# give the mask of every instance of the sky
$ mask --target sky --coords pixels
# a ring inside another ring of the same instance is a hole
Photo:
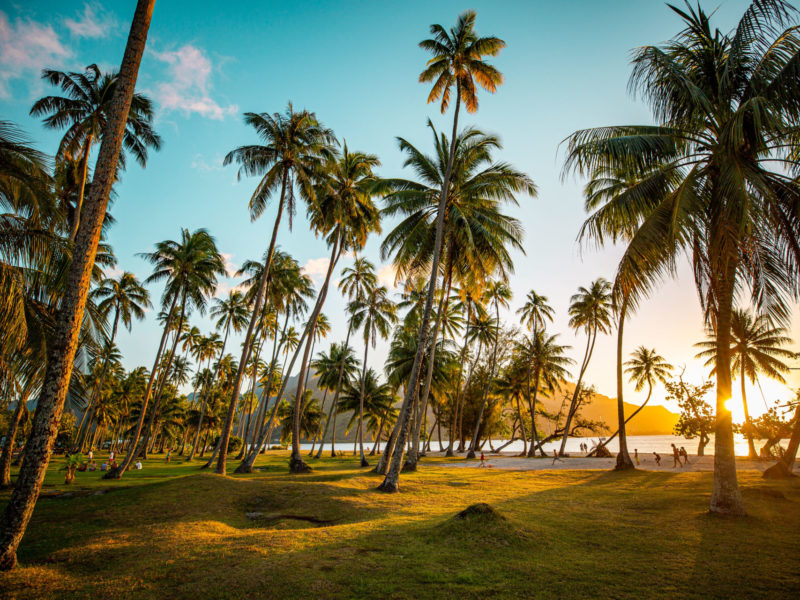
[[[242,123],[242,112],[282,112],[289,103],[312,111],[351,148],[379,155],[381,177],[407,176],[395,138],[400,135],[424,150],[432,146],[427,120],[450,131],[452,112],[441,116],[438,105],[426,104],[429,87],[417,81],[428,57],[417,45],[434,22],[449,28],[463,9],[477,10],[477,34],[500,36],[508,45],[492,62],[506,77],[495,95],[480,92],[478,113],[461,112],[461,124],[499,135],[504,147],[496,157],[527,173],[539,187],[538,198],[519,197],[519,206],[508,209],[525,227],[524,252],[514,252],[515,272],[509,282],[515,297],[505,317],[510,323],[530,288],[548,297],[557,314],[550,328],[579,362],[587,339],[568,327],[567,309],[571,295],[600,276],[612,279],[620,249],[583,247],[575,239],[584,216],[581,178],[562,176],[564,138],[582,127],[652,122],[646,105],[627,93],[632,48],[664,42],[680,30],[680,20],[659,0],[572,1],[436,2],[294,2],[246,1],[224,4],[209,0],[160,0],[156,5],[136,88],[157,102],[156,128],[165,142],[143,170],[131,160],[111,210],[117,222],[108,236],[122,269],[145,279],[151,268],[137,253],[150,251],[157,240],[177,239],[181,228],[206,228],[213,234],[232,274],[245,259],[261,257],[268,244],[275,206],[253,223],[246,208],[257,179],[237,179],[236,168],[221,166],[224,155],[237,146],[256,142],[256,135]],[[78,71],[95,62],[105,72],[119,67],[135,2],[28,1],[0,0],[0,118],[18,123],[41,150],[54,153],[61,136],[27,114],[34,100],[55,91],[38,78],[42,68]],[[709,376],[691,347],[704,336],[702,317],[690,270],[684,265],[676,279],[665,282],[626,324],[625,355],[640,345],[655,348],[696,384]],[[291,232],[284,222],[278,240],[319,284],[324,276],[328,253],[324,240],[314,237],[300,209]],[[144,321],[117,336],[126,368],[152,364],[160,334],[153,309]],[[606,395],[615,396],[615,336],[600,337],[585,379]],[[757,415],[776,400],[787,401],[800,384],[800,371],[793,371],[786,386],[764,379],[760,389],[747,384],[750,410]],[[323,309],[334,326],[321,350],[345,336],[344,299],[334,290]],[[747,1],[703,2],[723,31],[734,26]],[[379,259],[380,236],[373,236],[363,253],[378,267],[382,284],[393,285],[392,268]],[[369,365],[381,371],[388,343],[382,342],[371,354]],[[217,294],[224,295],[239,283],[235,277],[222,278]],[[195,313],[190,322],[210,333],[212,321]],[[624,399],[637,403],[643,399],[628,384]],[[800,319],[794,318],[791,336],[800,340]],[[665,390],[658,388],[651,403],[664,403]],[[157,304],[163,289],[150,286]],[[238,357],[240,336],[229,347]]]

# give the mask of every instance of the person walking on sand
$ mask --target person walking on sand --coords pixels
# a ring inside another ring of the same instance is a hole
[[[481,468],[485,468],[486,467],[485,460],[485,456],[482,450],[480,457],[480,463],[479,467]]]
[[[658,453],[654,451],[653,453],[655,460],[657,466],[660,466],[661,462],[661,457]]]
[[[634,452],[634,459],[637,466],[640,464],[639,459],[638,453],[638,449],[635,449]]]
[[[554,456],[553,460],[552,465],[554,465],[556,461],[561,461],[559,454],[557,449],[554,449],[553,452],[553,456]]]
[[[680,456],[683,458],[684,464],[684,465],[688,464],[688,454],[685,448],[685,447],[682,446],[679,451]]]
[[[673,469],[677,466],[683,467],[683,461],[682,463],[680,452],[677,447],[673,444],[671,444],[673,456]]]

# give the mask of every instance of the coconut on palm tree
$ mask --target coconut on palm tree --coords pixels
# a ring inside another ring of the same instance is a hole
[[[751,2],[735,28],[727,33],[713,27],[711,17],[701,9],[669,7],[685,24],[683,30],[664,46],[643,46],[634,53],[631,89],[641,92],[652,108],[655,124],[614,126],[578,131],[568,138],[565,168],[590,175],[602,166],[632,171],[652,184],[625,198],[627,219],[635,229],[623,259],[629,264],[628,292],[650,288],[674,271],[679,256],[690,256],[707,323],[717,331],[714,478],[710,507],[712,512],[740,515],[745,511],[737,481],[731,411],[725,406],[731,395],[731,330],[733,307],[745,289],[758,309],[780,319],[786,319],[799,292],[800,220],[795,209],[800,197],[800,182],[785,175],[796,170],[797,97],[800,89],[794,66],[800,58],[800,33],[789,25],[791,6],[780,0]]]

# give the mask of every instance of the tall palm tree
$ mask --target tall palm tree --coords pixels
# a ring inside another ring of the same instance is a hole
[[[318,354],[317,358],[311,365],[318,377],[318,385],[327,390],[336,390],[325,423],[325,427],[320,439],[320,446],[314,458],[320,459],[323,451],[324,441],[330,426],[332,424],[331,451],[331,456],[336,457],[335,445],[337,405],[342,385],[354,380],[358,373],[358,361],[353,348],[344,344],[332,343],[327,354],[323,353]],[[352,321],[348,320],[348,330]]]
[[[397,321],[395,304],[388,298],[389,292],[385,286],[376,286],[367,291],[365,296],[350,303],[349,308],[351,315],[351,327],[356,330],[363,327],[363,337],[365,345],[360,383],[361,387],[361,398],[358,421],[358,440],[362,468],[368,466],[363,446],[364,420],[363,404],[364,400],[364,388],[367,378],[366,374],[368,354],[370,344],[374,348],[379,335],[382,339],[388,338],[393,326]]]
[[[192,232],[183,228],[180,241],[168,240],[157,243],[153,252],[140,255],[154,266],[154,271],[144,282],[149,283],[164,281],[165,287],[162,297],[162,305],[167,309],[167,317],[146,391],[143,400],[138,422],[133,432],[129,451],[117,470],[110,470],[105,477],[119,479],[140,451],[138,444],[154,383],[169,332],[174,324],[176,328],[164,373],[169,373],[181,334],[187,309],[193,306],[203,315],[208,297],[212,295],[217,284],[217,276],[225,274],[224,262],[213,237],[203,228]],[[157,394],[147,427],[149,432],[156,413],[159,399]],[[173,315],[177,307],[177,322],[173,323]]]
[[[739,309],[734,309],[731,319],[730,343],[731,367],[732,372],[738,372],[740,382],[745,421],[744,432],[748,440],[749,458],[759,458],[753,440],[753,427],[748,407],[745,382],[748,378],[754,384],[759,374],[763,374],[781,383],[787,383],[783,375],[789,372],[790,368],[785,361],[795,359],[795,354],[784,347],[792,343],[792,339],[786,335],[786,329],[773,323],[767,315],[761,314],[754,316],[749,312]],[[704,349],[695,356],[706,360],[705,366],[712,367],[712,374],[715,374],[716,349],[717,341],[716,336],[712,330],[707,341],[701,342],[694,346]]]
[[[211,316],[217,319],[215,325],[217,329],[224,329],[223,343],[220,352],[216,371],[213,377],[215,381],[221,363],[221,359],[224,354],[228,338],[231,330],[238,333],[242,331],[250,322],[249,314],[243,293],[233,289],[225,299],[216,298],[210,312]],[[220,439],[209,460],[204,464],[202,468],[210,467],[219,449]]]
[[[107,342],[108,348],[113,347],[120,319],[124,327],[130,332],[133,319],[143,320],[145,316],[145,309],[150,308],[151,304],[148,291],[140,283],[134,274],[129,272],[123,272],[118,279],[106,278],[90,293],[90,297],[97,303],[97,307],[103,314],[108,315],[113,311],[113,316],[111,334]],[[106,362],[98,379],[95,391],[95,396],[104,384],[104,378],[108,363]]]
[[[381,189],[386,191],[384,216],[402,215],[404,219],[386,236],[381,248],[383,259],[392,255],[397,277],[417,279],[432,272],[441,277],[441,290],[432,335],[438,337],[443,315],[448,314],[452,285],[478,288],[497,272],[501,277],[514,270],[509,251],[512,247],[524,252],[521,243],[524,233],[519,221],[501,212],[505,203],[516,204],[517,193],[536,194],[536,189],[529,177],[505,163],[493,162],[492,152],[501,148],[498,138],[468,128],[457,135],[444,213],[444,234],[437,271],[431,271],[438,224],[438,208],[442,184],[450,159],[451,146],[445,136],[439,135],[429,122],[433,134],[435,154],[429,157],[404,139],[399,139],[400,147],[408,156],[403,166],[412,167],[420,180],[390,179],[382,181]],[[421,413],[425,412],[430,388],[429,384],[423,387],[418,404]],[[413,469],[417,458],[416,447],[414,442],[404,469]],[[426,373],[424,381],[429,382],[432,374]],[[418,438],[419,428],[415,426],[414,439]]]
[[[371,421],[378,424],[376,431],[376,439],[382,435],[383,422],[391,412],[395,398],[390,383],[380,383],[376,372],[372,368],[362,371],[360,379],[351,381],[346,387],[340,399],[338,408],[341,413],[351,412],[351,417],[347,427],[349,429],[354,425],[368,429],[367,423]]]
[[[306,327],[306,343],[300,370],[298,390],[295,402],[295,429],[292,441],[292,456],[289,467],[292,472],[302,472],[310,469],[301,457],[299,444],[300,440],[299,424],[302,393],[304,389],[304,378],[308,365],[309,355],[317,320],[326,297],[333,270],[345,249],[356,253],[363,248],[371,232],[380,232],[380,214],[373,202],[375,187],[375,176],[372,169],[381,164],[376,156],[358,152],[351,152],[345,143],[341,156],[328,160],[315,189],[316,200],[309,208],[309,217],[312,226],[318,234],[324,236],[331,249],[328,267],[324,281]]]
[[[60,88],[65,96],[47,96],[36,101],[30,111],[31,116],[46,116],[44,123],[48,129],[67,129],[58,148],[58,158],[62,160],[73,160],[77,162],[77,186],[74,206],[65,207],[71,214],[69,228],[69,239],[75,240],[80,222],[88,174],[90,152],[94,145],[101,142],[110,116],[119,77],[116,73],[102,73],[96,64],[92,64],[83,72],[65,72],[48,69],[43,70],[41,78]],[[154,111],[152,102],[145,94],[133,93],[123,136],[123,147],[131,154],[143,168],[148,160],[148,148],[159,150],[161,146],[161,138],[153,129]],[[123,153],[119,158],[120,167],[124,168],[126,158]]]
[[[93,185],[86,200],[82,217],[83,225],[79,229],[66,278],[65,291],[56,318],[52,344],[48,349],[48,359],[38,403],[24,457],[15,488],[0,517],[0,570],[11,570],[16,564],[16,550],[24,534],[38,496],[49,460],[56,430],[51,424],[59,421],[68,389],[96,254],[111,188],[114,183],[126,125],[139,67],[144,50],[155,0],[138,0],[118,78],[115,94],[111,104],[96,165]]]
[[[548,301],[548,297],[538,294],[533,290],[529,290],[524,305],[516,311],[520,316],[520,321],[531,333],[531,348],[535,347],[537,335],[540,327],[544,328],[546,321],[553,322],[554,312]],[[526,383],[527,399],[531,410],[532,426],[532,446],[538,443],[538,434],[535,423],[535,401],[531,397],[531,376],[534,365],[530,361],[527,370]],[[534,456],[535,451],[529,455]]]
[[[484,61],[481,57],[497,55],[506,43],[495,37],[478,37],[474,30],[476,15],[475,11],[466,11],[460,15],[455,26],[449,32],[439,24],[431,25],[430,32],[434,37],[420,42],[420,47],[434,54],[420,77],[420,82],[435,81],[427,102],[441,101],[441,112],[445,113],[449,105],[452,86],[456,85],[455,109],[447,165],[441,188],[436,221],[436,231],[431,262],[431,276],[419,331],[419,340],[417,352],[396,427],[398,433],[395,444],[399,451],[392,456],[391,466],[379,488],[383,491],[393,493],[399,491],[399,476],[407,432],[407,424],[410,418],[424,354],[428,346],[429,326],[437,284],[445,221],[445,211],[455,155],[459,111],[462,101],[470,114],[478,110],[476,83],[492,94],[503,81],[503,76],[496,68]]]
[[[669,7],[684,21],[684,29],[664,46],[642,46],[634,54],[630,89],[641,92],[652,108],[656,125],[624,125],[578,131],[568,138],[565,169],[590,174],[602,165],[633,170],[655,182],[656,193],[643,190],[625,202],[629,221],[638,225],[623,259],[636,266],[637,277],[630,280],[632,291],[651,287],[673,271],[678,256],[690,256],[707,321],[717,332],[714,480],[710,505],[712,512],[739,515],[746,513],[737,482],[731,412],[724,406],[731,394],[731,323],[734,304],[743,290],[749,290],[757,308],[785,320],[799,292],[800,271],[800,219],[795,208],[800,198],[800,182],[785,175],[797,171],[796,134],[798,117],[796,100],[800,86],[793,67],[800,58],[800,33],[792,25],[794,9],[782,0],[753,1],[733,30],[725,33],[713,27],[710,16],[701,9]],[[657,183],[658,178],[675,182],[668,186]]]
[[[220,355],[219,351],[222,347],[222,342],[217,332],[213,332],[210,336],[202,336],[192,348],[192,353],[197,363],[197,368],[194,381],[193,402],[195,406],[200,403],[200,410],[194,439],[188,456],[186,460],[191,461],[196,453],[207,406],[208,396],[207,392],[214,379],[210,370],[211,362],[215,356]],[[204,361],[206,365],[204,369],[203,365]]]
[[[611,323],[611,284],[602,277],[593,282],[588,288],[581,286],[577,294],[572,296],[569,309],[570,319],[569,326],[576,330],[581,329],[587,334],[587,344],[566,419],[564,433],[559,451],[559,455],[564,455],[572,419],[577,408],[582,380],[592,356],[598,334],[610,332]]]
[[[295,188],[307,202],[313,202],[315,196],[314,177],[321,167],[322,163],[333,151],[332,144],[336,141],[332,131],[324,127],[317,119],[315,114],[307,111],[295,112],[290,102],[285,113],[244,113],[245,123],[253,127],[264,144],[238,147],[227,155],[224,160],[225,165],[236,162],[241,166],[238,175],[260,176],[261,180],[252,195],[249,206],[252,221],[257,219],[265,210],[272,195],[279,189],[280,193],[276,216],[260,279],[253,302],[250,322],[245,335],[239,367],[233,386],[231,400],[220,438],[221,450],[216,470],[217,474],[224,475],[228,441],[237,407],[241,385],[249,359],[253,335],[268,289],[277,237],[284,211],[288,211],[290,231],[295,210]]]
[[[474,458],[477,445],[479,432],[490,390],[494,380],[497,362],[497,353],[500,340],[500,324],[499,309],[501,305],[507,309],[512,296],[511,290],[504,281],[498,280],[490,282],[485,291],[483,297],[484,304],[494,304],[495,312],[495,325],[493,339],[493,348],[492,357],[489,374],[485,388],[481,405],[473,434],[467,455],[467,458]]]

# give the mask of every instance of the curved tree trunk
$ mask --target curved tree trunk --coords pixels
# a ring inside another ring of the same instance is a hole
[[[407,432],[407,426],[410,419],[414,398],[418,392],[421,362],[426,348],[434,299],[442,245],[446,205],[453,165],[457,132],[458,117],[461,100],[460,80],[457,79],[456,90],[456,102],[449,156],[438,207],[437,222],[431,269],[432,276],[429,285],[418,340],[417,350],[398,419],[399,427],[391,464],[382,483],[377,489],[394,494],[399,491],[399,478]]]
[[[787,449],[782,458],[774,465],[764,471],[763,477],[768,478],[780,478],[792,476],[798,450],[800,446],[800,402],[798,402],[795,412],[793,429]]]
[[[615,471],[636,469],[630,457],[627,447],[627,438],[626,434],[623,395],[623,341],[624,325],[628,304],[628,300],[626,296],[622,302],[619,317],[617,342],[616,371],[617,398],[619,441],[619,451],[616,458]]]
[[[13,451],[24,407],[28,398],[27,384],[19,398],[10,422],[6,438],[6,442],[2,450],[2,455],[0,455],[0,489],[10,488],[12,484],[10,475]]]
[[[338,411],[337,406],[342,384],[344,371],[344,359],[340,365],[338,375],[337,384],[332,403],[321,441],[319,450],[315,458],[320,458],[324,447],[324,439],[327,433],[329,424],[330,424],[332,414],[333,420],[333,428],[331,444],[331,457],[335,457],[335,424]],[[349,341],[352,330],[352,327],[348,321],[348,327],[344,345],[344,350],[345,356],[349,345]]]
[[[116,176],[126,122],[146,41],[155,0],[138,0],[98,156],[93,184],[84,208],[85,214],[78,232],[60,308],[57,312],[53,342],[48,350],[47,365],[26,451],[15,489],[0,518],[0,570],[10,570],[16,565],[16,550],[24,534],[38,497],[51,454],[64,404],[78,344],[81,325],[97,249],[111,189]]]
[[[446,456],[453,457],[453,442],[457,425],[459,404],[461,396],[461,380],[463,372],[463,366],[466,360],[468,346],[471,321],[472,301],[467,302],[467,318],[464,337],[464,342],[461,349],[458,375],[456,383],[455,400],[450,421],[450,429],[447,452]],[[439,436],[439,442],[441,447],[441,436]]]
[[[744,361],[742,361],[740,374],[741,378],[741,389],[745,422],[747,428],[746,437],[748,444],[748,457],[751,459],[757,459],[758,457],[753,438],[753,429],[747,402],[746,389],[745,381],[746,381]]]
[[[496,319],[497,321],[492,359],[489,377],[484,393],[481,406],[476,423],[472,438],[466,458],[469,459],[475,458],[475,452],[477,445],[482,421],[496,366],[497,350],[499,343],[500,324],[499,317],[499,305],[495,298]]]
[[[569,434],[572,419],[576,410],[583,377],[592,355],[597,334],[596,327],[590,334],[587,340],[587,346],[583,361],[575,387],[566,418],[563,436],[558,454],[562,457],[566,455],[565,449]]]
[[[369,345],[369,340],[365,338],[365,348],[362,369],[362,375],[360,384],[359,407],[358,436],[358,440],[360,456],[360,467],[368,467],[369,463],[366,459],[364,450],[363,435],[364,428],[363,425],[365,385],[365,380],[367,368],[367,361]]]
[[[93,142],[93,135],[90,134],[86,140],[84,150],[82,154],[80,167],[81,171],[81,179],[79,185],[78,198],[76,204],[70,231],[70,240],[74,242],[76,238],[81,218],[81,213],[85,195],[85,189],[88,176],[88,166],[90,153]]]
[[[300,433],[302,400],[305,389],[305,377],[308,367],[310,350],[313,343],[317,320],[325,301],[332,273],[341,253],[341,232],[339,232],[334,241],[325,280],[320,290],[317,302],[308,322],[308,336],[306,340],[305,350],[298,378],[298,385],[293,414],[292,454],[290,461],[290,473],[300,473],[310,471],[310,467],[303,461],[300,451]]]
[[[215,473],[222,475],[226,475],[226,462],[230,435],[233,422],[233,417],[237,408],[241,384],[250,354],[252,337],[255,325],[261,315],[261,310],[268,287],[270,271],[278,232],[284,207],[285,199],[288,183],[288,170],[284,170],[282,183],[280,200],[262,276],[253,306],[251,319],[243,342],[242,353],[236,377],[233,383],[233,390],[230,402],[218,444],[219,456]]]

